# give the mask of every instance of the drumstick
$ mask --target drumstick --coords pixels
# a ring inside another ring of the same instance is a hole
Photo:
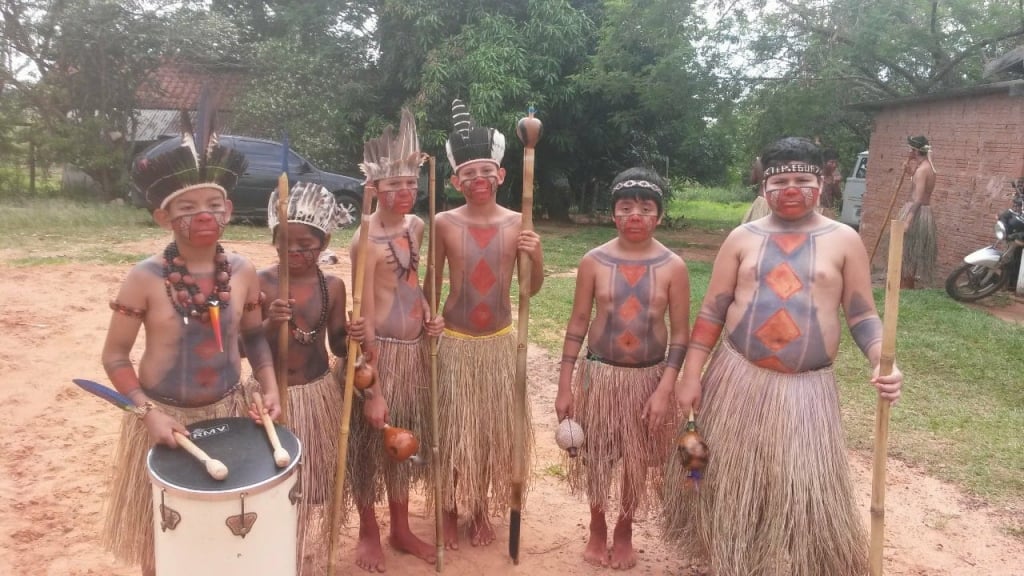
[[[276,431],[276,427],[264,407],[261,394],[258,392],[253,392],[253,396],[258,410],[261,416],[262,422],[273,449],[273,456],[276,466],[280,468],[286,467],[290,462],[290,454],[282,446]]]
[[[207,453],[197,446],[187,437],[174,430],[173,435],[176,442],[185,450],[206,466],[206,470],[210,476],[216,480],[224,480],[228,475],[228,469],[221,461],[211,458]]]

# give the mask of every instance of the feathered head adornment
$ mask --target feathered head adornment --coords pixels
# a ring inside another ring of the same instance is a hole
[[[387,126],[380,137],[367,141],[364,145],[364,162],[358,165],[370,182],[397,177],[418,176],[423,159],[420,149],[415,118],[408,109],[403,107],[400,126],[397,137],[392,134],[393,126]]]
[[[491,161],[500,167],[505,151],[505,137],[496,128],[476,127],[465,104],[460,99],[455,99],[452,104],[452,119],[454,128],[446,144],[446,150],[449,162],[456,173],[464,165],[477,161]]]
[[[151,209],[166,208],[172,199],[190,190],[202,187],[212,187],[218,189],[227,197],[236,184],[239,176],[247,165],[244,155],[233,149],[219,145],[215,128],[216,104],[204,87],[199,100],[195,125],[186,109],[181,111],[181,145],[151,160],[141,162],[133,177],[135,184],[142,192]]]
[[[319,184],[297,181],[288,194],[287,221],[291,223],[302,223],[320,230],[325,234],[331,234],[334,229],[352,223],[352,217],[339,206],[334,196],[324,187]],[[268,206],[268,226],[273,232],[279,223],[277,208],[279,195],[276,187],[271,194]]]

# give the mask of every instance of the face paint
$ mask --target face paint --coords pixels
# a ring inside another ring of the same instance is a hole
[[[319,256],[321,252],[321,248],[308,248],[304,249],[288,249],[288,265],[290,269],[302,269],[313,266],[317,263]]]
[[[640,242],[645,241],[652,237],[658,221],[658,215],[635,214],[615,214],[614,221],[617,229],[621,237],[631,242]]]
[[[202,211],[178,216],[172,219],[172,228],[193,245],[200,246],[214,245],[219,239],[227,224],[226,211],[220,210],[216,211]]]
[[[815,186],[790,186],[783,188],[768,189],[765,193],[765,198],[773,213],[782,218],[788,220],[801,218],[812,212],[817,204],[820,193],[820,188]]]

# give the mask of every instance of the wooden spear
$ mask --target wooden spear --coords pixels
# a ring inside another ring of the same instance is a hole
[[[444,535],[443,530],[443,497],[442,474],[439,447],[440,426],[439,421],[439,399],[437,361],[439,338],[433,336],[430,341],[430,401],[432,438],[431,445],[431,456],[434,479],[436,559],[435,568],[438,573],[443,571]],[[429,304],[431,319],[437,316],[438,301],[434,255],[436,232],[435,226],[436,206],[436,159],[429,155],[429,228],[428,251],[428,284],[431,288]]]
[[[906,175],[907,161],[903,162],[901,174],[895,189],[892,194],[885,218],[883,219],[881,228],[875,242],[869,257],[869,266],[873,263],[878,248],[886,230],[885,223],[891,219],[894,206],[897,200]]]
[[[278,217],[277,238],[277,247],[279,263],[278,270],[279,277],[278,296],[288,302],[290,295],[290,281],[288,251],[288,213],[289,191],[288,167],[289,145],[288,136],[283,136],[282,172],[278,180],[278,199],[276,208]],[[282,424],[287,424],[288,418],[288,360],[290,336],[290,327],[288,321],[282,323],[279,329],[278,338],[276,372],[280,410],[280,415],[278,419]]]
[[[509,554],[515,564],[519,563],[522,503],[527,469],[526,457],[528,433],[526,429],[527,419],[527,363],[529,310],[532,282],[531,273],[532,263],[528,254],[520,253],[518,261],[519,281],[516,375],[514,394],[514,432],[512,486],[510,520]],[[520,120],[517,126],[517,134],[524,146],[521,230],[533,230],[532,212],[533,208],[534,149],[542,134],[542,124],[535,116],[535,109],[531,106],[527,117]]]
[[[341,527],[341,508],[343,504],[344,486],[346,474],[351,415],[355,385],[355,363],[361,346],[357,341],[349,340],[348,347],[341,422],[339,431],[338,452],[333,499],[331,503],[330,540],[328,563],[328,576],[335,576],[337,542]],[[354,265],[354,280],[352,290],[352,305],[351,320],[356,323],[361,317],[361,307],[366,264],[369,244],[368,238],[369,224],[368,218],[371,214],[376,189],[373,183],[368,182],[364,187],[361,217],[357,247],[357,260]]]
[[[884,510],[888,432],[891,401],[879,397],[877,401],[871,501],[870,508],[871,527],[870,534],[869,563],[871,576],[879,576],[883,575]],[[896,334],[898,316],[904,232],[905,225],[899,218],[891,221],[891,231],[886,288],[885,308],[879,376],[892,374],[895,358]]]

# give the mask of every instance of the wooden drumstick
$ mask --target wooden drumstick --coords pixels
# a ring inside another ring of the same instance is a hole
[[[276,466],[280,468],[286,467],[290,462],[290,454],[282,446],[276,431],[276,427],[264,407],[261,394],[254,391],[253,396],[259,412],[265,429],[273,449],[273,456]]]
[[[197,446],[187,437],[174,430],[173,435],[176,442],[204,465],[209,475],[216,480],[224,480],[228,475],[228,469],[221,461],[211,458],[207,453]]]

